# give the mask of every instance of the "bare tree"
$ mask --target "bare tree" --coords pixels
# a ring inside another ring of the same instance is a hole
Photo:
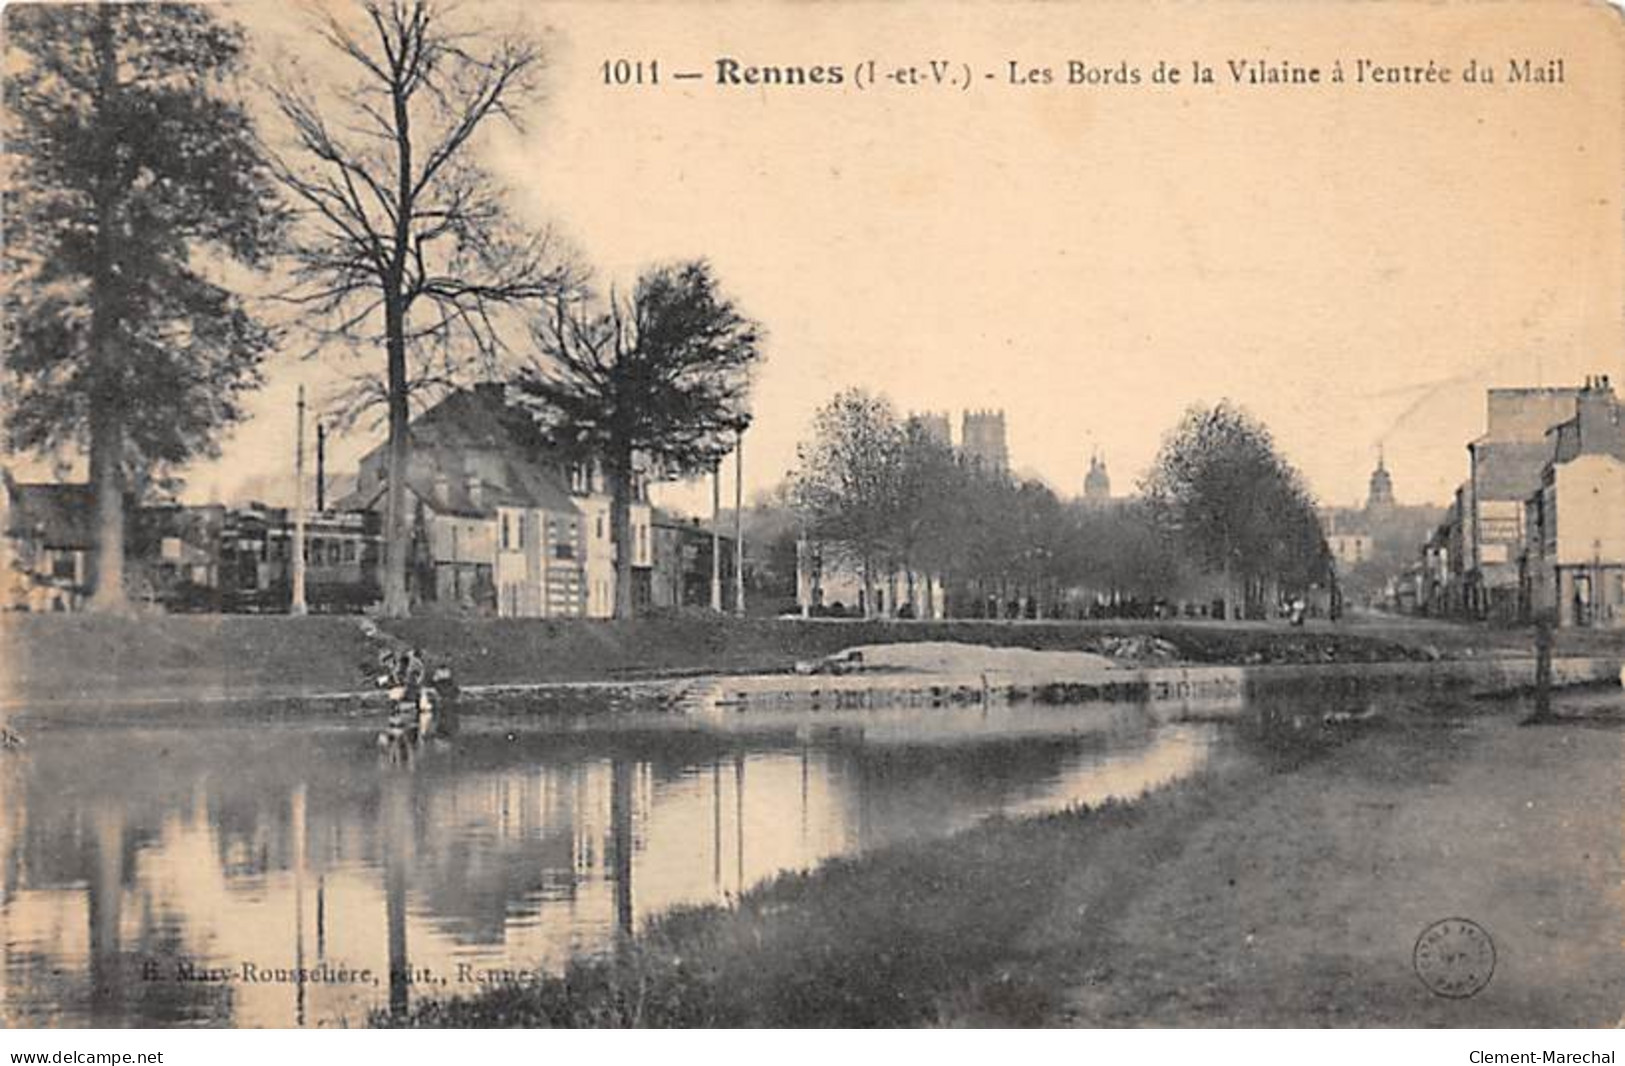
[[[481,359],[489,373],[504,344],[498,309],[519,302],[543,300],[568,283],[569,273],[547,235],[522,235],[509,222],[499,186],[474,157],[478,132],[492,122],[519,123],[518,104],[532,96],[543,53],[532,39],[467,27],[461,13],[427,0],[362,0],[352,21],[329,13],[317,32],[351,78],[330,88],[322,103],[307,85],[289,78],[273,86],[272,96],[289,129],[291,147],[270,153],[276,175],[300,209],[292,289],[285,295],[316,328],[317,350],[333,345],[374,350],[382,339],[386,362],[384,379],[364,374],[348,397],[351,413],[380,400],[387,406],[388,438],[384,612],[396,617],[410,610],[406,581],[409,532],[405,490],[411,393],[427,385],[449,385]]]

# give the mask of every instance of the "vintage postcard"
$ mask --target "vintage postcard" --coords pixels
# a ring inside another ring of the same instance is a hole
[[[7,1028],[596,1027],[1613,1028],[1625,1006],[1625,15],[1586,0],[817,3],[184,0],[180,3],[15,3],[3,8],[3,329],[0,351],[0,1024]],[[1471,1062],[1614,1062],[1606,1040],[1505,1046],[1480,1034]]]

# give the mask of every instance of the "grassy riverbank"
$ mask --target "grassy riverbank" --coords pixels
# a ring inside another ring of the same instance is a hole
[[[853,645],[899,641],[946,640],[992,645],[1171,656],[1199,663],[1306,663],[1396,661],[1527,650],[1529,634],[1425,623],[1315,625],[1299,630],[1280,625],[1165,622],[942,623],[739,620],[702,614],[622,622],[421,618],[383,623],[386,630],[452,665],[464,685],[619,680],[663,675],[787,670],[798,660],[822,656]],[[49,701],[155,697],[280,695],[354,690],[373,654],[355,619],[329,617],[159,616],[127,620],[71,615],[0,615],[0,660],[7,668],[0,699]],[[1625,634],[1561,634],[1558,651],[1625,650]]]
[[[1623,733],[1595,723],[1521,729],[1522,706],[1506,703],[1394,707],[1346,741],[1315,726],[1250,732],[1245,767],[1211,771],[1135,803],[1017,822],[996,821],[946,840],[890,849],[778,880],[747,894],[735,909],[707,908],[668,915],[613,957],[577,962],[565,976],[527,987],[503,986],[471,999],[421,1002],[406,1021],[418,1025],[744,1025],[1085,1024],[1571,1026],[1613,1024],[1624,994],[1621,809]],[[1459,915],[1477,919],[1495,936],[1502,961],[1490,986],[1472,1000],[1433,996],[1410,971],[1414,938],[1432,920]],[[1564,697],[1612,709],[1618,692]]]

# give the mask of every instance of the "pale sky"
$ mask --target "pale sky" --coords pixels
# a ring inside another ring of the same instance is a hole
[[[525,220],[556,224],[596,267],[599,281],[627,284],[645,263],[709,256],[728,292],[769,332],[746,447],[748,493],[778,482],[817,406],[846,384],[882,391],[907,412],[964,408],[1003,407],[1014,466],[1076,494],[1093,448],[1104,453],[1119,492],[1131,487],[1187,404],[1230,396],[1262,417],[1326,503],[1360,499],[1381,441],[1402,502],[1443,501],[1465,474],[1465,442],[1481,431],[1486,386],[1572,383],[1600,371],[1625,384],[1621,188],[1625,118],[1621,19],[1603,4],[1555,3],[907,3],[539,4],[523,10],[554,42],[546,92],[521,136],[502,135],[483,146]],[[228,496],[276,458],[291,466],[291,397],[299,379],[320,390],[329,374],[316,364],[281,361],[221,460],[193,471],[189,497]],[[1449,86],[1239,87],[1229,83],[1228,59],[1352,66],[1361,57],[1389,65],[1437,62],[1458,72]],[[1105,67],[1174,61],[1187,85],[1011,86],[1007,67],[1051,67],[1062,83],[1071,59]],[[971,90],[853,86],[853,67],[868,59],[898,67],[942,58],[972,68]],[[716,58],[759,64],[841,64],[842,87],[718,87]],[[261,38],[302,49],[296,10],[253,3],[237,8]],[[603,60],[659,59],[664,83],[640,90],[603,85]],[[1564,59],[1564,85],[1504,85],[1510,59]],[[1496,70],[1495,86],[1459,84],[1469,58]],[[343,469],[370,441],[336,443],[333,467]],[[1217,86],[1189,86],[1192,60],[1214,67]],[[704,81],[670,81],[677,70],[705,71]]]

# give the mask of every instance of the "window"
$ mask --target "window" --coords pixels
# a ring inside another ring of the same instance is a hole
[[[554,549],[554,558],[562,560],[573,560],[575,557],[574,544],[567,541],[560,541],[555,544]]]
[[[604,525],[604,517],[601,513],[596,516],[596,538],[600,540],[604,539],[605,534]]]
[[[357,547],[356,542],[352,540],[344,540],[342,547],[342,562],[349,563],[356,561],[357,553],[356,549]]]
[[[161,539],[161,558],[165,560],[180,560],[182,551],[180,537],[168,536]]]
[[[506,511],[501,514],[500,531],[501,548],[505,551],[510,550],[511,546],[510,516]]]
[[[337,540],[331,540],[327,541],[326,558],[327,565],[334,566],[338,565],[341,561],[342,549],[341,543]]]

